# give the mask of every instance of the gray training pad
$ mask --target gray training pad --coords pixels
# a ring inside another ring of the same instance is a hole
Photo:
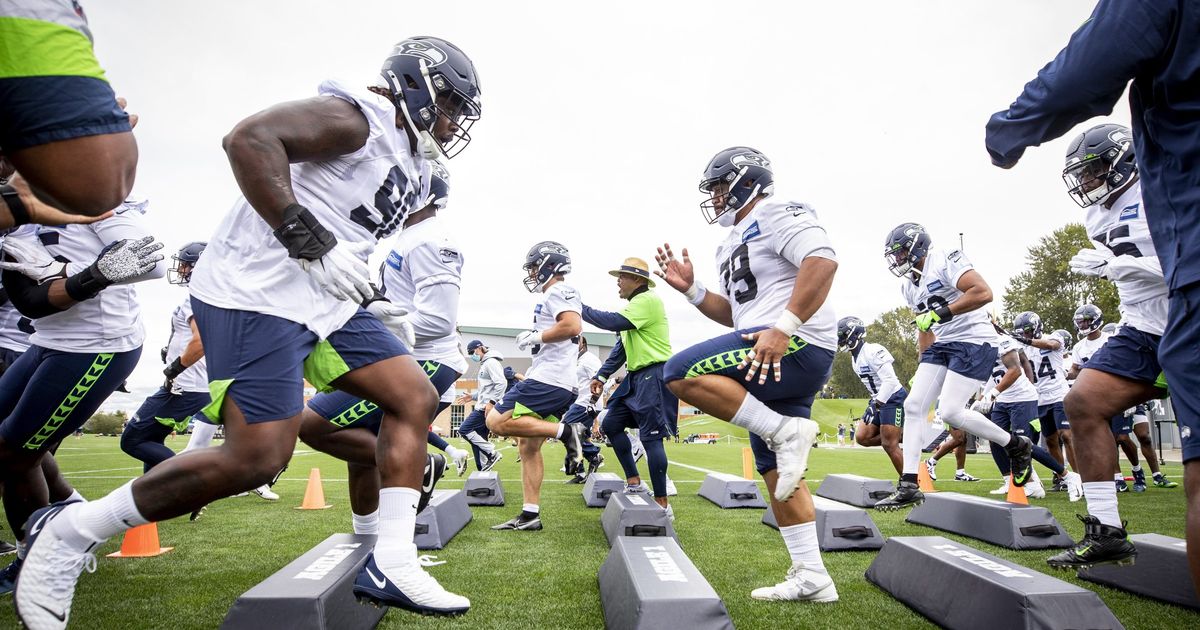
[[[895,488],[894,483],[890,481],[849,474],[834,474],[826,476],[817,489],[816,494],[825,498],[858,507],[871,507],[894,492]]]
[[[1028,629],[1058,629],[1067,628],[1116,629],[1123,628],[1096,593],[1023,566],[1015,564],[940,536],[892,537],[887,541],[866,572],[866,578],[898,600],[942,627],[953,629],[976,630],[983,628]]]
[[[884,538],[868,513],[863,509],[815,496],[813,500],[816,516],[815,520],[820,551],[875,550],[882,547]],[[779,529],[772,507],[768,506],[761,521],[770,528]]]
[[[663,508],[656,503],[651,495],[645,492],[628,494],[622,491],[612,493],[601,516],[601,524],[610,546],[614,545],[614,540],[621,536],[634,537],[666,537],[677,538],[670,520]]]
[[[601,508],[605,507],[610,494],[614,492],[622,492],[625,487],[625,480],[612,473],[601,473],[597,472],[588,476],[583,488],[583,497],[587,506]]]
[[[426,508],[417,515],[414,541],[418,548],[423,550],[444,548],[457,533],[470,522],[473,518],[464,493],[460,490],[436,490]]]
[[[731,508],[763,508],[768,506],[763,499],[755,482],[734,475],[722,473],[708,473],[700,487],[698,494],[724,509]]]
[[[1078,571],[1079,578],[1200,611],[1200,602],[1192,583],[1187,561],[1185,540],[1152,533],[1131,535],[1130,540],[1136,546],[1138,553],[1135,564],[1131,566],[1098,565]]]
[[[674,540],[668,537],[621,537],[617,538],[598,573],[598,577],[605,627],[609,630],[656,630],[664,628],[684,628],[688,630],[733,629],[733,625],[724,604],[711,586]]]
[[[463,492],[468,506],[503,506],[505,503],[502,485],[495,471],[480,472],[476,471],[470,474],[464,486]]]
[[[352,591],[354,581],[374,546],[376,535],[334,534],[301,556],[241,595],[230,608],[221,626],[222,630],[261,630],[265,628],[288,628],[292,630],[353,630],[375,628],[388,609],[358,604]]]
[[[1046,508],[1038,506],[1022,505],[975,496],[951,492],[941,492],[925,495],[924,503],[914,508],[907,517],[907,522],[923,525],[980,540],[1011,549],[1041,549],[1070,547],[1075,543]]]

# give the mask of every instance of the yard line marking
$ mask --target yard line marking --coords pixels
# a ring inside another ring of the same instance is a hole
[[[66,473],[62,473],[63,477],[78,475],[94,473],[112,472],[132,470],[139,470],[143,468],[140,466],[133,467],[131,467],[108,469],[84,471],[77,471]]]
[[[668,464],[671,466],[677,466],[701,472],[712,474],[723,474],[718,471],[713,470],[695,466],[689,465],[674,461],[668,459]]]

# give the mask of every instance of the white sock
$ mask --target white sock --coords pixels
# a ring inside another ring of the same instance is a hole
[[[562,438],[566,429],[566,423],[560,423],[557,425],[557,429],[556,438]]]
[[[1132,469],[1133,472],[1139,472],[1143,469],[1142,468],[1140,464],[1139,465],[1133,466]]]
[[[86,502],[87,500],[77,489],[73,489],[71,495],[65,500],[66,502],[79,501]]]
[[[1123,474],[1121,473],[1114,473],[1114,481],[1120,481],[1124,480]]]
[[[1122,527],[1119,515],[1116,489],[1113,483],[1103,481],[1099,482],[1083,482],[1084,494],[1089,514],[1097,518],[1103,524],[1116,527]]]
[[[531,504],[525,503],[523,506],[523,511],[535,514],[540,514],[540,509],[539,505],[535,504]]]
[[[367,515],[361,515],[352,513],[353,530],[355,534],[379,534],[380,514],[379,509]]]
[[[461,435],[469,442],[476,447],[490,455],[495,453],[495,446],[476,432],[471,432]]]
[[[931,457],[927,459],[928,464],[935,467],[938,461],[936,457]]]
[[[96,501],[81,503],[72,522],[63,522],[67,519],[55,519],[54,524],[62,524],[54,531],[74,547],[84,549],[94,543],[103,541],[130,528],[148,523],[138,510],[133,500],[132,480]]]
[[[759,400],[751,394],[747,393],[741,405],[730,421],[734,425],[744,428],[765,438],[771,437],[779,427],[784,419],[782,415],[769,409]]]
[[[204,422],[198,421],[193,423],[193,430],[188,443],[183,452],[208,447],[211,443],[218,426]]]
[[[446,453],[452,460],[459,459],[461,453],[463,457],[467,454],[456,447],[448,444],[447,446]]]
[[[404,487],[381,488],[378,509],[379,521],[378,538],[375,548],[376,561],[385,572],[389,568],[402,568],[413,564],[417,561],[416,548],[413,540],[420,494],[418,490]]]
[[[965,475],[966,473],[965,469],[963,468],[958,468],[960,469],[956,469],[956,475]]]
[[[16,541],[15,545],[17,548],[17,557],[21,559],[25,558],[27,551],[27,544],[22,540],[18,540],[20,541]]]
[[[809,522],[796,525],[779,527],[780,531],[793,563],[800,562],[807,569],[815,572],[828,574],[820,555],[815,522]]]

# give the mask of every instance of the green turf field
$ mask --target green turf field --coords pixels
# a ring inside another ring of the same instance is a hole
[[[155,559],[101,559],[95,574],[83,576],[72,613],[72,628],[215,628],[237,596],[329,535],[351,530],[343,464],[301,448],[276,489],[283,499],[271,504],[253,496],[219,501],[195,524],[183,518],[159,524],[163,544],[176,550]],[[448,563],[430,570],[448,587],[471,598],[474,607],[465,617],[451,620],[427,618],[392,610],[380,627],[479,628],[601,628],[603,623],[595,575],[608,550],[599,522],[601,510],[584,508],[579,485],[565,485],[558,471],[562,446],[549,444],[543,502],[543,532],[493,532],[488,527],[515,516],[520,504],[519,466],[510,447],[498,468],[509,504],[498,508],[474,508],[474,519],[437,558]],[[677,532],[684,549],[724,600],[738,628],[931,628],[929,623],[864,580],[863,574],[875,553],[846,552],[823,555],[842,597],[836,604],[757,603],[749,598],[751,588],[780,581],[789,564],[779,533],[760,524],[760,510],[721,510],[695,495],[705,472],[677,465],[669,471],[681,494],[674,499]],[[141,465],[120,452],[117,438],[89,436],[65,440],[57,458],[73,484],[86,496],[95,498],[140,473]],[[1185,508],[1183,489],[1151,489],[1144,494],[1121,494],[1122,515],[1130,520],[1131,533],[1151,531],[1182,538]],[[1200,615],[1075,579],[1071,573],[1055,574],[1097,592],[1127,628],[1200,627]],[[880,450],[818,448],[810,460],[810,488],[828,473],[849,472],[888,479],[894,475]],[[668,444],[670,461],[703,469],[740,473],[742,440],[734,439],[714,445]],[[988,455],[971,456],[967,469],[987,481],[970,484],[952,482],[953,461],[941,463],[939,489],[984,494],[1000,483]],[[330,511],[296,511],[311,467],[320,467]],[[1082,535],[1082,526],[1073,516],[1084,504],[1069,504],[1064,492],[1041,500],[1076,539]],[[1044,572],[1046,551],[1015,552],[960,537],[964,543]],[[939,532],[903,523],[903,514],[872,514],[885,535],[927,535]],[[681,433],[714,431],[744,437],[722,422],[682,422]],[[16,626],[10,607],[0,609],[0,627]],[[824,414],[826,429],[846,412],[836,408]],[[462,480],[453,476],[442,481],[441,488],[461,488]],[[1167,474],[1180,482],[1181,466],[1169,465]],[[105,554],[116,550],[121,541],[113,539],[100,550]],[[185,439],[172,437],[168,445],[181,450]],[[605,470],[619,470],[612,455]]]

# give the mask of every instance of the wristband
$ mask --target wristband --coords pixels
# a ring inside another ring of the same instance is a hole
[[[177,357],[163,372],[167,379],[173,379],[179,376],[186,368],[182,363],[181,357]]]
[[[599,374],[597,374],[594,378],[594,379],[599,381],[602,383],[606,383],[608,379],[608,378],[603,375]]]
[[[337,238],[315,218],[309,210],[298,204],[292,204],[283,210],[283,223],[274,232],[275,237],[283,244],[290,258],[314,261],[319,259],[333,249],[337,244]]]
[[[775,329],[790,337],[794,334],[799,327],[805,323],[799,317],[787,309],[784,309],[778,320],[774,325]]]
[[[699,281],[695,281],[687,290],[684,294],[691,305],[698,306],[702,303],[707,293],[706,289]]]
[[[372,296],[363,301],[360,305],[362,308],[367,309],[369,305],[375,302],[384,301],[391,302],[372,282],[371,287],[373,291]]]
[[[94,263],[79,273],[71,276],[66,279],[64,288],[68,296],[77,302],[81,302],[93,298],[113,283],[99,272],[97,263]]]
[[[13,186],[7,184],[0,186],[0,195],[7,206],[13,219],[13,226],[20,226],[30,223],[31,219],[28,209],[20,198],[18,193]]]
[[[947,322],[951,320],[954,314],[950,310],[949,305],[943,305],[933,309],[934,314],[936,314],[939,322]]]

